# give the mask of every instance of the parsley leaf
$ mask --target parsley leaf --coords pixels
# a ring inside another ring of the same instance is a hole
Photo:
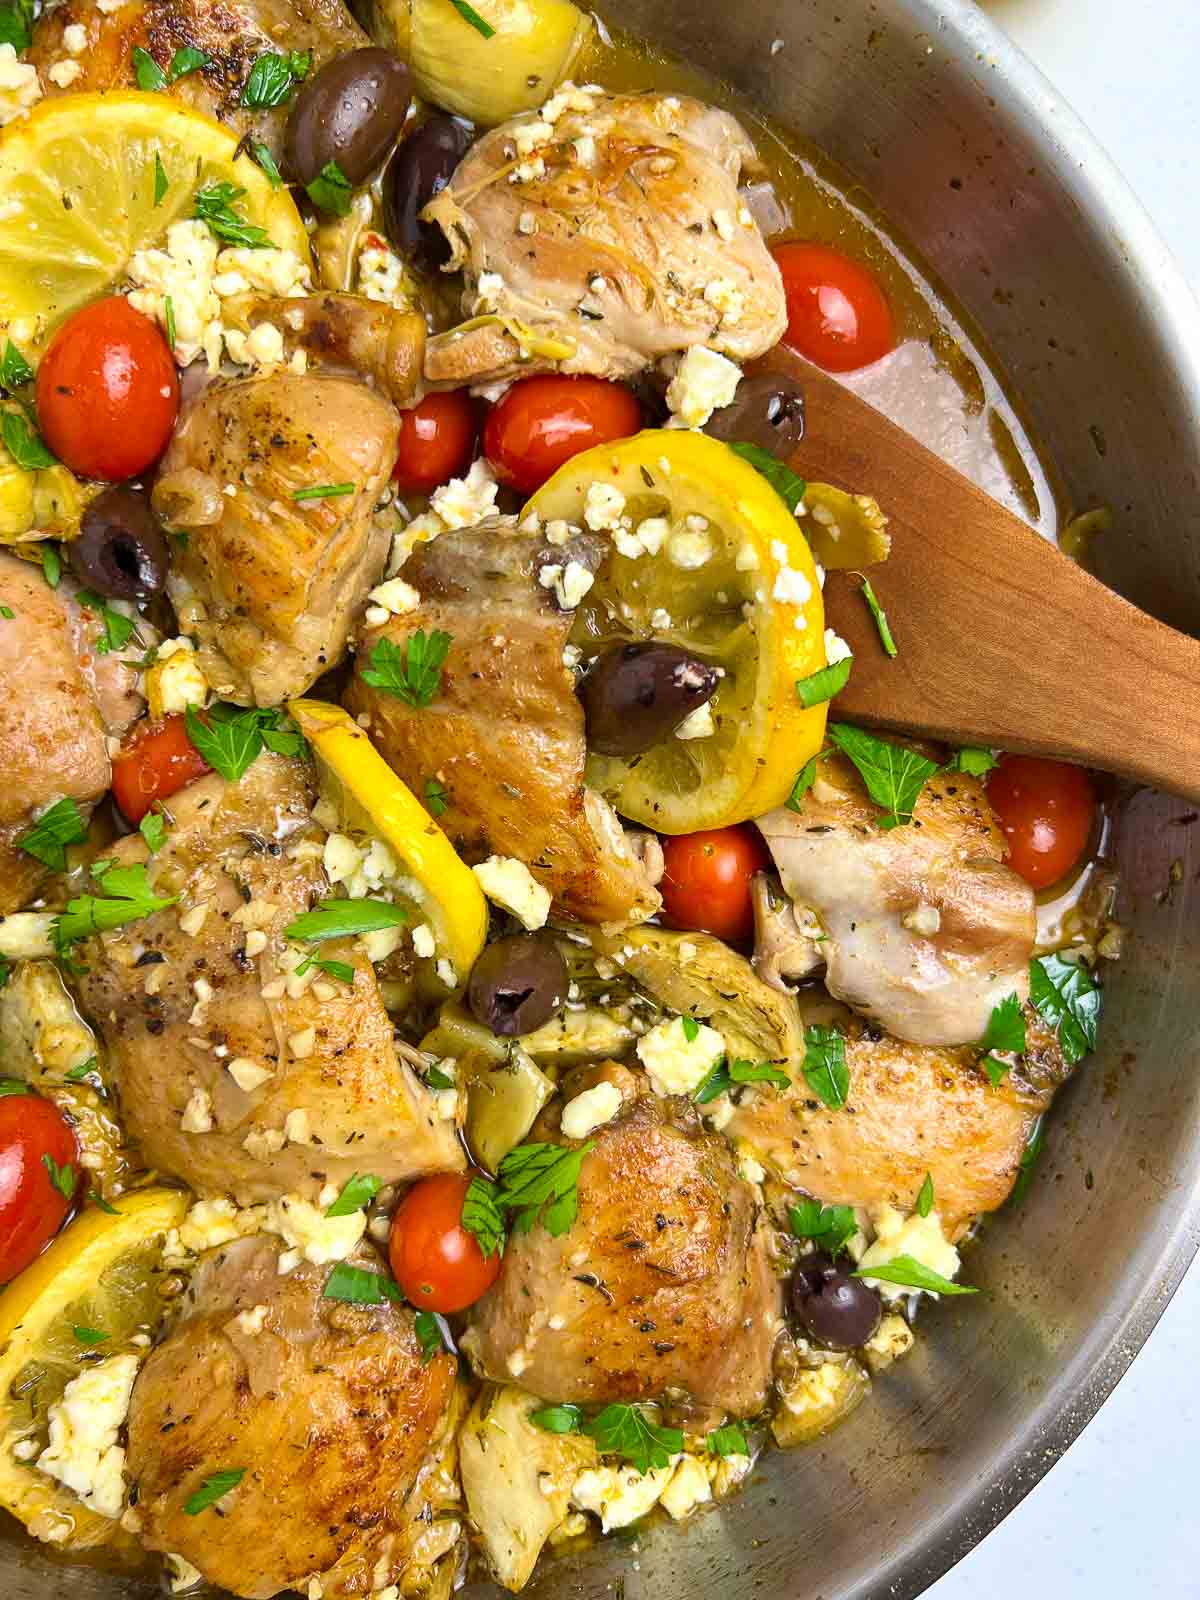
[[[871,799],[888,814],[878,820],[881,828],[888,829],[911,822],[915,804],[926,782],[939,771],[938,766],[912,750],[878,738],[849,724],[830,723],[827,730],[829,738],[852,762],[862,777]]]
[[[818,764],[830,751],[826,749],[811,757],[797,775],[790,793],[785,803],[787,809],[797,812],[802,811],[802,801],[815,782]]]
[[[169,294],[164,296],[163,305],[165,324],[165,332],[168,345],[173,352],[177,341],[177,328],[174,308],[173,297]]]
[[[74,799],[64,798],[51,805],[15,842],[18,848],[58,873],[66,870],[66,846],[83,842],[87,837],[87,825]]]
[[[368,667],[362,671],[363,680],[382,692],[400,699],[414,709],[430,705],[439,687],[442,670],[452,642],[451,634],[435,629],[428,636],[419,628],[407,641],[403,651],[389,638],[381,637],[371,651]]]
[[[101,896],[84,895],[69,901],[66,908],[54,918],[51,936],[57,953],[62,957],[75,944],[92,936],[143,918],[177,903],[179,896],[159,897],[152,892],[144,864],[120,867],[110,861],[92,864],[91,875],[102,891]]]
[[[583,1423],[581,1431],[593,1440],[601,1453],[617,1455],[628,1461],[642,1474],[668,1466],[671,1456],[683,1451],[684,1436],[681,1430],[662,1426],[653,1421],[641,1405],[609,1404],[596,1416]]]
[[[119,1209],[111,1204],[96,1190],[90,1190],[87,1197],[88,1201],[93,1204],[104,1213],[110,1215],[120,1215]]]
[[[74,1338],[80,1343],[86,1346],[95,1346],[109,1340],[110,1335],[97,1329],[78,1325],[74,1325],[72,1329]]]
[[[985,1072],[992,1087],[997,1088],[1011,1068],[1011,1064],[995,1056],[989,1055],[981,1060],[980,1064]]]
[[[78,1179],[76,1172],[70,1161],[59,1166],[48,1152],[42,1155],[42,1161],[49,1175],[52,1186],[68,1200],[72,1200]]]
[[[329,959],[317,959],[314,954],[295,971],[300,974],[311,966],[324,974],[349,984],[354,982],[355,970],[351,964]]]
[[[1014,991],[993,1008],[980,1047],[983,1052],[997,1051],[1003,1053],[1022,1054],[1026,1047],[1026,1026],[1020,997]]]
[[[706,1446],[708,1453],[722,1458],[732,1455],[749,1455],[749,1449],[744,1430],[740,1424],[731,1423],[710,1432],[706,1436]]]
[[[694,1017],[685,1014],[680,1017],[681,1026],[686,1042],[690,1044],[698,1038],[700,1025]]]
[[[551,1433],[563,1435],[579,1431],[583,1416],[581,1409],[577,1405],[566,1403],[549,1406],[530,1413],[530,1421],[543,1430]]]
[[[279,709],[259,712],[261,734],[266,748],[274,753],[289,757],[303,757],[307,752],[307,740],[285,712]]]
[[[859,1229],[853,1208],[847,1205],[823,1206],[818,1200],[805,1198],[788,1210],[788,1226],[793,1236],[801,1240],[809,1240],[817,1247],[836,1257],[843,1249],[848,1241]]]
[[[960,771],[967,774],[980,777],[984,776],[999,764],[997,758],[987,749],[971,747],[963,747],[956,752],[946,765],[946,771]]]
[[[917,1198],[916,1207],[917,1214],[922,1218],[926,1218],[930,1215],[935,1203],[934,1185],[931,1174],[927,1172]]]
[[[355,1173],[344,1185],[339,1194],[326,1210],[325,1215],[330,1218],[348,1216],[365,1208],[375,1197],[382,1187],[382,1181],[377,1175]]]
[[[489,39],[495,35],[495,28],[489,23],[465,0],[449,0],[456,10],[484,39]]]
[[[465,1194],[461,1210],[461,1227],[475,1238],[485,1258],[503,1253],[506,1238],[504,1219],[496,1200],[496,1186],[487,1179],[476,1177],[471,1182]]]
[[[456,1087],[455,1080],[442,1071],[436,1063],[426,1067],[422,1076],[422,1080],[431,1090],[450,1090]]]
[[[169,190],[169,184],[159,153],[155,153],[153,202],[156,209],[161,203]]]
[[[146,843],[151,854],[157,853],[165,842],[167,830],[163,814],[156,812],[146,812],[139,824],[139,832]]]
[[[381,1273],[353,1266],[340,1260],[332,1267],[322,1292],[322,1298],[358,1305],[379,1305],[389,1300],[395,1302],[402,1300],[401,1291],[390,1278]]]
[[[754,467],[773,487],[794,515],[803,498],[808,485],[785,464],[767,450],[751,443],[733,442],[728,446],[733,452]]]
[[[205,222],[215,236],[220,240],[231,245],[253,248],[275,248],[266,230],[247,221],[238,211],[235,203],[243,197],[246,191],[227,180],[207,184],[197,192],[194,198],[193,218]]]
[[[1041,1017],[1056,1030],[1065,1062],[1073,1066],[1096,1047],[1098,1023],[1102,1007],[1102,992],[1086,967],[1065,960],[1056,954],[1033,959],[1030,969],[1031,983],[1030,999]]]
[[[845,687],[853,667],[853,656],[841,659],[795,682],[795,690],[803,705],[809,708],[829,701]],[[815,756],[812,762],[815,777]]]
[[[838,1109],[845,1105],[849,1088],[849,1074],[845,1056],[845,1041],[842,1035],[830,1027],[814,1025],[805,1029],[806,1052],[803,1067],[803,1075],[808,1086],[821,1102],[831,1109]]]
[[[32,0],[3,0],[0,4],[0,44],[10,43],[18,54],[29,48],[32,42],[32,32],[35,8]]]
[[[219,702],[200,714],[192,705],[185,708],[186,729],[193,745],[210,766],[229,782],[239,781],[264,747],[261,712],[254,708],[244,709]]]
[[[788,1088],[791,1081],[786,1073],[772,1063],[764,1061],[756,1063],[743,1059],[737,1059],[731,1062],[722,1057],[710,1070],[693,1093],[693,1103],[701,1105],[708,1104],[735,1085],[756,1082],[768,1082],[781,1091]]]
[[[3,1077],[0,1081],[0,1098],[15,1095],[23,1095],[32,1094],[31,1086],[19,1078]]]
[[[441,817],[449,807],[448,793],[444,785],[434,778],[426,779],[424,790],[424,800],[426,808],[434,818]]]
[[[31,472],[55,466],[58,462],[27,418],[17,411],[5,410],[0,421],[0,433],[5,447],[16,465],[23,470]]]
[[[69,1069],[64,1075],[64,1081],[71,1082],[79,1082],[98,1069],[98,1057],[94,1054],[83,1061],[78,1063]]]
[[[165,72],[152,55],[144,47],[136,46],[132,52],[132,62],[134,66],[137,85],[143,92],[158,92],[167,86],[167,77]]]
[[[294,492],[292,497],[295,502],[302,502],[341,497],[355,493],[356,485],[350,481],[341,483],[316,485],[300,489]]]
[[[205,1478],[198,1489],[189,1496],[184,1505],[185,1514],[195,1516],[212,1506],[240,1483],[245,1475],[246,1468],[235,1468],[221,1470]]]
[[[274,52],[264,53],[255,60],[242,91],[241,102],[243,106],[257,108],[272,108],[281,105],[290,98],[297,82],[306,78],[311,69],[312,57],[310,51],[293,51],[285,55]]]
[[[103,625],[103,631],[96,643],[97,654],[104,655],[124,649],[134,634],[135,626],[132,620],[110,606],[104,597],[91,590],[85,589],[79,591],[75,598],[81,605],[99,616]]]
[[[336,161],[328,161],[316,177],[306,185],[306,192],[316,207],[327,213],[343,217],[349,214],[353,187]]]
[[[298,917],[284,931],[286,938],[312,943],[316,943],[404,925],[407,921],[407,913],[401,908],[388,902],[365,898],[356,900],[344,899],[329,899],[321,901],[317,908]]]
[[[886,614],[879,602],[869,579],[864,578],[861,593],[875,621],[883,648],[888,656],[894,658],[898,653]]]
[[[208,64],[210,57],[203,51],[195,47],[185,46],[176,50],[167,72],[168,82],[173,84],[183,77],[187,76]]]
[[[445,1336],[444,1325],[441,1317],[429,1311],[416,1311],[414,1319],[414,1330],[422,1351],[422,1362],[426,1363],[444,1350],[453,1352]]]
[[[62,576],[62,564],[60,552],[53,544],[45,543],[40,546],[40,555],[44,578],[49,587],[53,589],[57,588]]]
[[[851,1276],[915,1289],[942,1295],[965,1295],[979,1292],[976,1288],[952,1282],[909,1255],[901,1254],[890,1261],[854,1271]]]
[[[10,338],[6,343],[3,355],[0,359],[0,388],[10,392],[33,381],[34,372]]]
[[[274,159],[268,146],[262,143],[254,143],[251,148],[251,154],[254,161],[267,176],[272,188],[276,190],[281,189],[283,181],[281,173]]]
[[[1045,1143],[1045,1126],[1043,1118],[1039,1118],[1022,1154],[1017,1177],[1009,1197],[1009,1204],[1019,1205],[1023,1200],[1032,1180],[1033,1171],[1042,1153]]]
[[[544,1143],[522,1143],[505,1156],[499,1167],[499,1181],[494,1200],[499,1211],[511,1213],[513,1231],[521,1234],[529,1232],[539,1219],[552,1236],[559,1236],[568,1231],[577,1216],[578,1206],[577,1184],[583,1159],[595,1146],[590,1141],[575,1150]]]

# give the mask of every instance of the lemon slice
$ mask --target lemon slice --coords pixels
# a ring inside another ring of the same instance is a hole
[[[348,833],[378,837],[389,847],[408,879],[404,887],[433,931],[438,956],[449,959],[459,980],[463,982],[483,949],[488,927],[488,904],[474,875],[456,853],[448,838],[404,783],[393,772],[349,714],[337,705],[301,698],[288,704],[289,713],[311,745],[317,764],[322,794],[334,805]]]
[[[27,354],[38,350],[65,316],[119,284],[135,251],[160,242],[169,224],[192,213],[195,191],[212,182],[229,181],[246,192],[236,203],[243,218],[266,229],[275,245],[308,258],[309,238],[287,189],[273,190],[264,172],[248,157],[235,158],[237,137],[211,118],[164,94],[121,92],[68,95],[42,102],[26,117],[11,122],[0,136],[0,324]]]
[[[589,656],[610,646],[650,638],[678,645],[724,670],[711,706],[714,728],[708,736],[666,739],[636,758],[588,755],[587,778],[624,817],[670,835],[736,824],[784,802],[801,767],[822,747],[827,707],[803,708],[794,683],[826,665],[823,603],[813,559],[795,518],[764,478],[723,444],[696,432],[649,430],[621,444],[597,447],[566,462],[528,505],[543,520],[585,524],[593,485],[618,489],[633,533],[653,518],[648,535],[656,552],[629,556],[614,549],[577,611],[570,639]]]
[[[189,1198],[181,1191],[151,1189],[122,1196],[113,1215],[89,1207],[0,1296],[0,1504],[42,1538],[77,1549],[125,1539],[119,1524],[86,1508],[71,1492],[12,1453],[26,1439],[45,1446],[47,1409],[92,1360],[129,1350],[129,1337],[140,1328],[155,1328],[164,1307],[159,1291],[163,1238],[185,1215]],[[78,1328],[108,1335],[102,1343],[86,1344],[74,1332]]]

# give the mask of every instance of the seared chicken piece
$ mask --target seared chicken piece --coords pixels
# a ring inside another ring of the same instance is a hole
[[[69,796],[86,808],[110,787],[111,771],[106,736],[122,734],[142,709],[137,675],[129,663],[141,657],[149,640],[131,642],[130,650],[99,655],[95,646],[102,630],[99,618],[76,603],[77,585],[65,578],[55,590],[47,584],[40,568],[6,553],[0,555],[0,601],[12,614],[0,621],[0,681],[6,688],[0,699],[0,915],[18,908],[31,896],[46,871],[39,862],[17,850],[14,842],[38,814],[56,801]]]
[[[173,798],[167,842],[150,863],[149,876],[157,894],[179,893],[180,904],[87,943],[79,986],[83,1007],[104,1038],[129,1134],[140,1143],[145,1164],[182,1179],[201,1195],[231,1194],[244,1205],[294,1191],[313,1199],[326,1181],[340,1186],[357,1170],[393,1183],[465,1165],[453,1122],[440,1119],[436,1098],[399,1058],[371,963],[351,941],[324,943],[318,953],[355,967],[354,984],[325,980],[315,969],[297,980],[282,931],[329,890],[319,858],[323,834],[310,820],[303,765],[264,752],[236,785],[207,776]],[[110,852],[124,865],[147,861],[145,842],[132,834]],[[187,914],[205,909],[199,929]]]
[[[455,1361],[445,1352],[424,1361],[410,1308],[392,1303],[363,1307],[321,1297],[330,1269],[304,1263],[285,1275],[280,1272],[281,1241],[262,1236],[238,1240],[203,1257],[191,1281],[178,1323],[146,1360],[133,1387],[126,1472],[136,1488],[141,1538],[148,1549],[182,1554],[212,1583],[237,1595],[263,1600],[333,1569],[360,1568],[358,1593],[369,1589],[372,1558],[402,1527],[406,1497],[444,1422],[455,1381]],[[214,1509],[189,1516],[185,1504],[212,1475],[234,1468],[243,1476]],[[353,1592],[349,1584],[332,1584],[325,1594]],[[378,1261],[365,1256],[359,1265],[378,1271]]]
[[[1003,863],[1004,843],[979,780],[963,773],[942,773],[928,780],[917,802],[912,823],[885,832],[878,827],[879,814],[851,765],[839,758],[823,762],[817,784],[805,795],[798,811],[780,808],[756,820],[795,908],[797,925],[826,935],[813,949],[813,965],[825,961],[827,989],[897,1038],[928,1045],[957,1045],[981,1039],[994,1006],[1014,992],[1024,1001],[1029,991],[1028,969],[1037,937],[1034,891]],[[789,971],[800,971],[793,946]]]
[[[844,1032],[850,1091],[844,1108],[830,1110],[809,1091],[798,1071],[792,1070],[793,1087],[781,1093],[767,1086],[746,1085],[723,1132],[741,1148],[746,1147],[775,1177],[826,1202],[871,1207],[887,1204],[912,1211],[927,1173],[932,1178],[939,1214],[953,1234],[977,1214],[998,1208],[1009,1194],[1036,1119],[1047,1109],[1056,1087],[1069,1075],[1055,1037],[1027,1006],[1027,1057],[994,1089],[970,1052],[931,1049],[880,1036],[837,1003],[804,994],[800,1000],[805,1022],[833,1025]]]
[[[421,596],[418,608],[367,632],[357,654],[357,674],[346,699],[352,713],[368,715],[372,739],[396,772],[418,795],[434,776],[445,785],[449,805],[439,822],[468,862],[478,863],[493,853],[521,859],[553,897],[557,914],[590,922],[625,923],[646,920],[661,904],[648,870],[630,847],[611,808],[584,785],[584,715],[562,657],[574,613],[560,609],[552,592],[540,586],[537,574],[546,563],[598,566],[606,548],[598,536],[582,535],[559,547],[498,519],[418,545],[400,574]],[[420,710],[366,682],[364,675],[381,640],[401,649],[416,629],[446,631],[453,639],[433,702]]]
[[[198,638],[197,662],[222,698],[270,707],[302,692],[342,658],[355,614],[382,573],[389,545],[388,533],[373,516],[395,461],[398,415],[389,402],[364,384],[336,377],[279,371],[209,385],[185,408],[162,463],[152,500],[165,523],[190,535],[185,548],[175,550],[167,589],[184,629]],[[340,491],[303,499],[307,490]]]
[[[290,357],[299,349],[306,353],[308,370],[339,371],[364,377],[401,407],[415,402],[421,381],[426,329],[421,313],[396,311],[392,306],[351,294],[325,293],[310,296],[281,298],[251,295],[226,300],[221,311],[224,324],[248,331],[266,321],[276,327],[283,337],[285,356]]]
[[[463,1345],[479,1372],[498,1380],[513,1379],[547,1399],[592,1404],[669,1398],[695,1415],[718,1409],[740,1416],[754,1415],[765,1402],[775,1339],[781,1325],[779,1281],[772,1275],[755,1190],[737,1174],[729,1144],[703,1128],[696,1110],[684,1096],[661,1100],[647,1091],[644,1079],[623,1066],[580,1067],[565,1083],[562,1097],[544,1112],[529,1138],[579,1147],[561,1135],[560,1110],[574,1095],[604,1080],[616,1084],[624,1100],[615,1118],[588,1135],[595,1148],[584,1158],[578,1185],[579,1214],[567,1232],[555,1238],[540,1224],[509,1239],[499,1280],[477,1305]]]
[[[108,7],[77,0],[68,0],[44,11],[35,28],[29,59],[36,64],[46,94],[138,88],[132,50],[146,49],[166,72],[179,48],[199,48],[208,59],[200,70],[180,78],[165,91],[225,123],[234,132],[265,143],[277,159],[281,156],[288,105],[257,111],[242,106],[242,93],[254,62],[264,53],[312,52],[312,73],[334,57],[369,42],[339,0],[131,0]],[[87,35],[83,52],[69,53],[62,38],[66,27],[81,24]],[[68,61],[82,70],[64,89],[56,86],[49,69]]]
[[[425,369],[431,382],[489,381],[542,367],[621,379],[667,355],[705,344],[740,362],[762,354],[777,343],[787,324],[781,276],[738,192],[739,177],[756,163],[755,147],[730,114],[687,98],[649,94],[610,96],[585,90],[555,96],[568,104],[552,125],[530,113],[489,132],[470,149],[451,182],[421,213],[441,226],[452,249],[451,265],[467,273],[464,316],[493,316],[493,322],[432,340]]]

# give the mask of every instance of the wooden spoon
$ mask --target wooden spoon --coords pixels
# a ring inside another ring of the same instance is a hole
[[[800,476],[875,495],[889,520],[891,558],[869,574],[899,647],[896,659],[887,657],[861,593],[861,577],[830,571],[824,593],[828,621],[852,647],[856,661],[848,685],[836,699],[836,714],[886,730],[925,736],[947,742],[1062,757],[1200,800],[1200,641],[1165,626],[1108,589],[1022,521],[836,380],[779,347],[753,369],[783,371],[802,382],[806,399],[807,433],[789,463]]]

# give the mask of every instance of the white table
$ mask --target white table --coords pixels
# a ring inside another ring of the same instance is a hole
[[[1197,1263],[1118,1390],[1068,1453],[999,1528],[928,1592],[928,1600],[991,1600],[1010,1594],[1066,1600],[1192,1600],[1200,1593],[1200,1519],[1196,1514],[1195,1466],[1200,1435],[1200,1271]],[[985,8],[1035,61],[1105,145],[1151,214],[1194,287],[1200,287],[1200,118],[1200,8],[1191,0],[1155,0],[1135,6],[1115,0],[987,0]]]

